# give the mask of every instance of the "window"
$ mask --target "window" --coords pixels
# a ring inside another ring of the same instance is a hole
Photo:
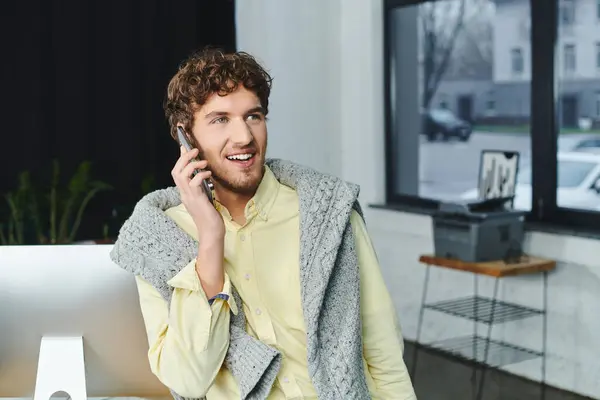
[[[388,203],[405,204],[436,209],[441,201],[454,201],[471,197],[477,192],[479,161],[482,150],[518,151],[521,155],[515,204],[528,212],[528,220],[583,228],[600,229],[600,80],[600,45],[594,29],[560,30],[557,25],[574,22],[582,1],[555,0],[554,7],[548,7],[548,3],[526,0],[467,2],[456,0],[385,0],[386,183]],[[577,65],[577,45],[584,49],[591,44],[596,47],[595,59]],[[548,39],[531,42],[530,37],[506,32],[518,32],[523,23],[531,25],[531,37]],[[439,99],[441,92],[448,96],[448,108],[442,111]],[[462,70],[479,70],[480,75],[460,75]],[[597,1],[597,13],[600,20],[600,0]]]
[[[388,88],[388,95],[394,100],[388,103],[393,123],[389,128],[392,134],[387,145],[393,149],[389,179],[393,196],[445,200],[457,200],[476,192],[478,187],[478,172],[481,150],[485,149],[519,151],[523,160],[530,152],[529,118],[530,110],[529,98],[530,86],[523,55],[530,43],[521,37],[503,34],[507,30],[516,30],[524,21],[514,18],[515,13],[529,15],[529,0],[513,0],[517,10],[502,9],[491,2],[465,2],[446,0],[391,8],[387,14],[388,35],[388,82],[395,82],[394,87]],[[446,110],[439,107],[439,99],[443,95],[451,99]],[[465,72],[476,70],[475,74]]]
[[[594,128],[592,118],[600,115],[600,106],[599,101],[600,83],[597,74],[600,63],[600,42],[595,42],[595,65],[580,65],[576,76],[572,73],[577,69],[576,54],[578,43],[586,44],[593,43],[598,30],[578,30],[575,35],[568,35],[569,43],[564,43],[564,74],[557,67],[556,84],[558,96],[557,113],[559,144],[576,133],[577,137],[568,150],[573,153],[572,157],[587,157],[586,161],[582,159],[577,162],[582,165],[584,161],[597,167],[600,165],[600,146],[599,148],[600,131]],[[584,176],[584,170],[574,171],[574,160],[571,164],[573,178],[577,173],[580,180],[580,185],[564,188],[559,185],[557,189],[557,206],[566,208],[577,209],[600,210],[600,197],[597,191],[590,189],[597,178],[599,172],[595,169]],[[558,151],[559,166],[558,164],[559,184],[561,176],[561,165],[560,160],[567,155],[559,145]],[[559,31],[557,41],[564,39]]]
[[[523,57],[522,51],[520,48],[516,48],[511,50],[512,70],[513,73],[518,74],[522,73],[523,71],[524,62]]]
[[[570,25],[574,24],[575,20],[575,13],[576,9],[575,7],[574,0],[560,0],[560,22],[564,25]]]
[[[485,110],[486,115],[495,115],[495,110],[496,106],[495,99],[495,94],[493,90],[489,90],[486,95]]]
[[[564,71],[567,73],[571,73],[575,71],[576,67],[576,63],[575,44],[565,44],[563,53],[564,61]]]
[[[448,109],[448,97],[444,94],[440,94],[439,103],[439,108],[444,109]]]

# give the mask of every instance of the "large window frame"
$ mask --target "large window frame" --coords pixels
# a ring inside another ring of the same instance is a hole
[[[530,0],[531,20],[531,56],[528,60],[531,64],[531,106],[530,128],[532,175],[532,204],[527,216],[527,221],[588,231],[600,231],[600,212],[562,208],[557,205],[557,147],[559,128],[557,121],[558,95],[556,81],[557,69],[563,66],[555,62],[558,52],[563,50],[558,48],[559,6],[561,0],[547,1]],[[396,174],[394,163],[391,98],[392,94],[390,60],[391,53],[390,46],[392,42],[390,35],[391,28],[390,19],[391,13],[394,9],[426,3],[432,0],[384,0],[383,26],[384,30],[384,64],[385,124],[386,204],[390,208],[407,208],[419,209],[425,212],[435,210],[439,205],[439,200],[414,196],[397,194],[395,190]]]

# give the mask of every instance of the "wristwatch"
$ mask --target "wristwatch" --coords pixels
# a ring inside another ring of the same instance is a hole
[[[211,305],[213,304],[215,300],[220,299],[226,301],[229,299],[229,295],[225,293],[218,293],[218,294],[214,296],[208,300],[209,305]]]

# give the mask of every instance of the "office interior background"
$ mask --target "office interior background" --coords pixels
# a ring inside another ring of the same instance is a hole
[[[488,149],[520,152],[520,173],[514,206],[528,212],[524,253],[558,261],[548,280],[546,328],[535,318],[494,327],[492,338],[545,353],[545,372],[538,357],[504,367],[487,381],[484,399],[538,399],[542,378],[548,384],[547,399],[600,398],[600,345],[596,332],[600,331],[600,142],[600,0],[450,0],[428,1],[394,0],[321,0],[153,1],[115,2],[37,1],[1,5],[3,62],[2,72],[4,132],[0,141],[0,224],[2,245],[38,244],[43,246],[84,241],[108,247],[137,200],[148,191],[171,185],[170,170],[179,150],[169,135],[161,107],[166,85],[181,60],[191,51],[208,45],[246,51],[256,56],[274,76],[269,123],[269,156],[294,160],[360,185],[367,225],[398,312],[407,346],[405,357],[411,365],[426,271],[418,256],[433,253],[432,215],[441,202],[465,199],[477,187],[480,153]],[[466,363],[429,351],[422,357],[415,381],[418,399],[468,399],[473,377]],[[538,277],[513,277],[500,285],[499,298],[538,309],[545,299]],[[430,285],[434,300],[473,294],[473,277],[461,272],[432,269]],[[471,332],[472,324],[438,313],[427,313],[418,341],[424,344]],[[478,293],[491,296],[493,279],[480,278]],[[61,226],[70,198],[74,205]],[[428,131],[423,121],[434,121],[436,128]],[[548,337],[544,349],[541,337],[544,328]],[[52,192],[61,196],[54,208]]]

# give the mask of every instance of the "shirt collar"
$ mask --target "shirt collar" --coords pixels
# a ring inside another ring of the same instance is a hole
[[[256,215],[264,221],[268,220],[269,213],[278,195],[280,183],[279,182],[269,167],[265,164],[263,177],[255,194],[246,205],[245,212],[246,220],[248,221]],[[215,204],[218,211],[225,217],[231,220],[231,216],[228,210],[220,203],[216,200]]]
[[[278,194],[280,184],[271,170],[266,164],[265,167],[265,171],[263,177],[255,195],[248,203],[246,207],[247,216],[252,207],[256,208],[257,215],[262,219],[266,221]]]

